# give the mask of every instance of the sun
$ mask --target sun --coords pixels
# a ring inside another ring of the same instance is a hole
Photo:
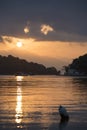
[[[22,42],[18,42],[17,41],[16,46],[20,48],[21,46],[22,48],[23,44]]]

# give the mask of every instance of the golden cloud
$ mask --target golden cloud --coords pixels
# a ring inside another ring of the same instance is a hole
[[[29,31],[29,27],[26,26],[24,29],[24,31],[26,34],[29,33],[30,29]]]
[[[50,32],[54,31],[54,30],[50,25],[46,25],[44,24],[42,25],[41,26],[41,32],[45,35],[49,34],[47,33]]]

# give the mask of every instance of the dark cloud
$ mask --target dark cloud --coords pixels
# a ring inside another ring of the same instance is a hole
[[[1,36],[0,37],[0,43],[4,43],[5,45],[5,42],[12,43],[12,39],[8,37],[4,38]]]
[[[38,40],[39,39],[46,40],[50,40],[73,41],[87,41],[87,25],[86,27],[87,21],[87,0],[45,0],[0,0],[0,35],[8,35],[12,36],[25,37],[29,35],[26,35],[23,30],[29,20],[30,24],[30,29],[29,36],[33,37],[34,37]],[[42,35],[40,31],[40,27],[42,24],[46,24],[51,26],[54,28],[55,32],[51,32],[46,36]]]
[[[4,41],[2,37],[0,35],[0,43],[4,43]]]
[[[85,42],[78,42],[78,45],[76,41],[74,44],[73,42],[72,42],[68,43],[68,44],[73,47],[74,46],[80,45],[79,46],[83,47],[87,47],[87,43]]]
[[[8,37],[4,38],[4,42],[5,41],[9,43],[12,43],[12,39]]]

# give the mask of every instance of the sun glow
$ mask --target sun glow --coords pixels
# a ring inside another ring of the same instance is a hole
[[[23,46],[23,43],[21,42],[17,42],[16,46],[20,48],[21,47]]]
[[[23,116],[22,105],[22,91],[21,84],[23,77],[21,76],[16,76],[16,81],[18,82],[19,86],[17,86],[17,92],[16,103],[16,107],[15,112],[16,110],[15,119],[15,120],[17,124],[17,128],[22,128],[21,124]]]

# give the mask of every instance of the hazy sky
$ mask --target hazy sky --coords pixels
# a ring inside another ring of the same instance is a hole
[[[25,58],[29,61],[31,61],[41,63],[47,66],[54,66],[58,68],[59,68],[69,63],[75,58],[86,53],[87,53],[87,0],[0,0],[0,54],[3,55],[9,55],[9,54],[20,57],[21,58]]]

